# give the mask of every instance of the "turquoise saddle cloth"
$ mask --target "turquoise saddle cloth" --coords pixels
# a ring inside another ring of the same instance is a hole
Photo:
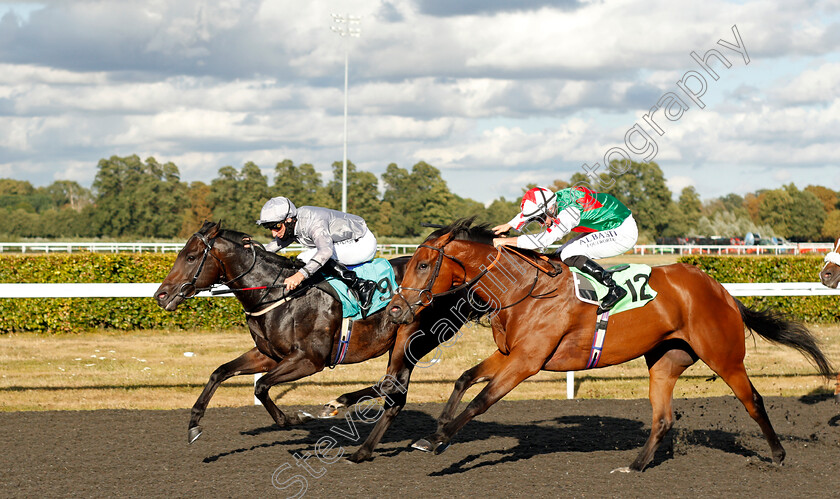
[[[371,307],[365,315],[369,316],[385,307],[391,299],[393,292],[396,288],[394,269],[386,258],[375,258],[374,260],[355,266],[347,266],[361,278],[371,280],[377,283],[377,288],[371,302]],[[345,283],[335,278],[327,277],[326,282],[330,284],[338,295],[342,306],[343,317],[353,320],[362,319],[362,311],[358,301]]]

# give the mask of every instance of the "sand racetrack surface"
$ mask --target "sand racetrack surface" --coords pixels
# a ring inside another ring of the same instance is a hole
[[[307,497],[831,497],[839,497],[840,464],[840,407],[826,396],[797,398],[765,398],[768,413],[788,453],[783,467],[772,464],[768,446],[759,429],[734,397],[683,399],[673,403],[678,420],[645,473],[610,472],[630,464],[648,436],[650,409],[648,400],[594,400],[502,401],[462,429],[447,451],[437,456],[410,449],[411,442],[432,432],[441,404],[408,404],[369,463],[321,462],[313,453],[319,439],[330,436],[337,445],[320,453],[329,461],[342,451],[349,454],[359,446],[346,419],[318,420],[290,429],[277,428],[262,407],[210,408],[203,422],[204,435],[192,445],[187,445],[188,410],[158,411],[105,410],[81,412],[32,412],[0,413],[0,497],[289,497],[301,492]],[[355,425],[363,440],[371,425],[359,422]],[[297,466],[294,455],[312,454],[304,466]]]

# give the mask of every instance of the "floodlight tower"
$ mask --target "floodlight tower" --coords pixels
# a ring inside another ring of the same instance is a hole
[[[360,25],[360,17],[347,14],[347,15],[332,14],[333,21],[334,25],[329,28],[344,38],[345,60],[344,89],[344,125],[342,187],[342,193],[341,210],[347,212],[347,133],[348,111],[348,83],[349,61],[349,47],[347,41],[348,37],[360,37],[361,33]]]

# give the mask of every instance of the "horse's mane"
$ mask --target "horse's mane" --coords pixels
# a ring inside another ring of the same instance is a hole
[[[477,225],[473,225],[476,217],[473,217],[457,219],[447,226],[437,229],[428,236],[425,242],[429,242],[443,236],[450,235],[450,240],[463,240],[492,245],[493,239],[495,235],[491,229],[489,224],[483,223]]]
[[[428,236],[425,242],[428,243],[441,237],[449,235],[451,236],[450,240],[458,240],[475,242],[493,246],[493,239],[497,237],[488,223],[481,223],[473,226],[476,217],[461,218],[454,221],[448,226],[437,229]],[[518,253],[528,256],[537,256],[542,254],[536,251],[528,249],[517,248]]]
[[[298,259],[288,257],[264,250],[261,244],[257,243],[255,247],[257,254],[271,263],[283,268],[292,269],[298,269],[303,267],[305,263]],[[217,223],[206,221],[198,232],[205,236],[213,227],[218,227],[218,236],[228,241],[240,246],[244,246],[243,239],[252,237],[248,234],[230,229],[221,229],[221,221]]]

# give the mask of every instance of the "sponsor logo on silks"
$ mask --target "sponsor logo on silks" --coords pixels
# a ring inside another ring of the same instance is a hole
[[[587,240],[585,244],[590,244],[599,243],[603,242],[607,240],[614,240],[617,236],[617,232],[614,230],[595,232],[585,236]]]

